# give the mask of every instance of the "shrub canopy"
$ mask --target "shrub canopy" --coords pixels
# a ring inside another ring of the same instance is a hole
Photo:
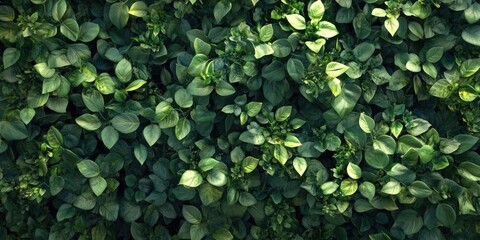
[[[252,239],[472,239],[480,234],[480,142],[480,4],[472,0],[236,0],[162,0],[158,1],[112,0],[10,0],[0,4],[0,156],[0,239]]]

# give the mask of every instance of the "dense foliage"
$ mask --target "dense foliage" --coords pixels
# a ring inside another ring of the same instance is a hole
[[[0,4],[0,146],[0,239],[296,239],[476,239],[480,234],[480,106],[480,4],[472,0],[220,0],[105,0],[10,0]]]

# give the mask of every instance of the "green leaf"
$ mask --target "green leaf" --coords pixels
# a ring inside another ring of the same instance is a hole
[[[384,9],[378,8],[374,8],[372,11],[372,16],[381,17],[386,17],[386,11]]]
[[[100,128],[102,125],[101,121],[100,121],[96,115],[88,114],[84,114],[79,117],[76,118],[75,121],[79,126],[86,130],[90,131],[94,131]]]
[[[50,176],[49,180],[50,192],[52,196],[54,196],[61,192],[63,190],[65,183],[65,181],[63,177],[59,176]]]
[[[0,121],[0,133],[1,137],[8,141],[16,140],[20,140],[24,139],[28,137],[28,133],[27,129],[25,125],[22,121],[10,121],[12,122],[6,121]]]
[[[216,93],[221,96],[228,96],[232,95],[236,92],[234,87],[229,83],[226,81],[220,81],[216,84],[215,89]]]
[[[428,62],[422,65],[422,70],[426,73],[431,77],[435,79],[435,77],[436,79],[438,74],[437,69],[432,63]]]
[[[301,176],[303,175],[306,170],[308,166],[307,162],[304,158],[300,157],[295,157],[293,161],[293,166],[297,173]]]
[[[398,20],[395,18],[389,18],[385,20],[384,25],[386,29],[390,34],[393,37],[399,28],[400,25]]]
[[[82,99],[85,105],[90,111],[95,112],[100,112],[104,110],[104,100],[103,95],[99,92],[95,90],[94,90],[86,92],[82,92]]]
[[[209,60],[207,56],[203,54],[196,54],[192,59],[188,67],[188,74],[195,77],[201,76],[200,75],[205,69]]]
[[[278,108],[275,113],[275,120],[279,122],[281,122],[285,121],[290,117],[292,109],[292,106],[283,106],[279,108]]]
[[[216,170],[215,169],[208,173],[206,180],[212,185],[217,187],[221,187],[227,184],[228,180],[226,175],[224,171]]]
[[[101,137],[102,141],[107,148],[110,149],[116,144],[119,138],[119,134],[117,130],[115,130],[112,126],[108,126],[104,128],[101,133]]]
[[[320,38],[314,41],[305,41],[305,45],[312,51],[316,53],[319,53],[322,48],[326,43],[326,40],[322,38]],[[274,55],[275,57],[275,54]]]
[[[310,19],[319,21],[320,20],[322,19],[325,12],[325,9],[323,4],[322,1],[318,0],[312,3],[308,9],[308,15]]]
[[[191,125],[189,120],[185,118],[181,118],[175,126],[175,136],[176,136],[178,140],[182,140],[184,138],[190,133],[191,129]]]
[[[70,18],[65,20],[64,20],[60,26],[60,32],[68,39],[72,41],[77,41],[78,38],[80,33],[80,29],[78,24],[75,19]]]
[[[97,176],[89,179],[90,186],[92,190],[96,196],[100,196],[105,190],[107,187],[107,182],[104,178],[100,176]]]
[[[3,61],[4,69],[6,69],[14,65],[19,59],[21,55],[21,53],[18,49],[14,48],[6,48],[3,53]]]
[[[332,106],[335,111],[339,116],[343,118],[344,117],[352,111],[361,95],[361,89],[358,85],[354,84],[345,84],[341,92],[332,102]]]
[[[147,126],[146,126],[143,131],[143,135],[146,141],[149,146],[152,146],[157,142],[161,135],[161,131],[160,127],[156,124],[151,124]]]
[[[188,91],[182,88],[175,92],[174,99],[177,104],[182,108],[190,108],[193,104],[193,99],[192,95],[189,94]]]
[[[0,5],[0,21],[9,22],[13,21],[15,18],[15,11],[12,7],[5,5]]]
[[[140,88],[147,83],[147,81],[139,79],[137,80],[136,80],[132,82],[127,86],[125,90],[128,92],[129,91],[134,91]]]
[[[59,222],[74,217],[76,212],[74,207],[70,204],[64,203],[59,208],[56,214],[56,220]]]
[[[353,49],[353,53],[355,57],[355,58],[362,62],[366,62],[369,58],[370,59],[373,54],[375,50],[375,48],[374,44],[367,42],[363,42],[359,44]]]
[[[120,29],[126,26],[128,22],[129,18],[129,9],[127,5],[125,3],[121,2],[116,2],[110,6],[109,13],[109,18],[112,23],[116,28]]]
[[[407,131],[409,133],[414,136],[417,136],[422,134],[426,132],[431,126],[431,124],[427,121],[423,119],[419,118],[418,118],[411,121],[406,125]]]
[[[466,102],[471,102],[475,100],[478,96],[478,94],[476,90],[472,87],[467,85],[468,86],[462,86],[459,90],[459,95],[462,100]]]
[[[443,47],[433,47],[429,49],[426,54],[426,60],[431,63],[435,63],[442,59],[443,53]]]
[[[47,133],[47,136],[46,136],[48,144],[53,148],[56,149],[62,146],[64,141],[63,137],[59,130],[53,126],[51,126]]]
[[[35,110],[31,108],[25,108],[20,111],[20,117],[22,121],[26,124],[29,124],[36,114]]]
[[[436,208],[435,214],[436,218],[440,224],[441,223],[444,226],[449,227],[453,226],[456,221],[456,213],[454,209],[448,204],[443,203],[439,203]]]
[[[262,44],[255,46],[255,58],[258,59],[259,59],[265,56],[272,55],[274,52],[274,50],[270,44]]]
[[[142,144],[136,144],[134,148],[134,155],[138,162],[142,165],[143,165],[146,160],[148,156],[148,152],[146,147]]]
[[[277,60],[274,60],[273,62],[262,69],[262,77],[264,77],[266,79],[277,82],[283,81],[285,78],[285,73],[284,64],[281,62]]]
[[[34,66],[35,70],[44,78],[52,78],[55,73],[55,69],[48,67],[46,63],[39,63],[35,65]]]
[[[99,212],[101,216],[103,216],[106,220],[111,221],[115,221],[117,220],[120,207],[117,203],[113,202],[109,202],[101,206],[100,207]]]
[[[91,160],[85,159],[87,160],[82,160],[81,162],[77,163],[77,167],[80,172],[84,177],[88,178],[92,178],[98,176],[100,173],[100,168],[97,163]]]
[[[263,104],[260,102],[250,102],[246,104],[245,107],[246,112],[249,117],[254,117],[261,111],[262,107]]]
[[[474,75],[480,68],[480,58],[475,58],[477,59],[470,59],[463,61],[460,67],[460,75],[463,77],[470,77]]]
[[[447,98],[451,95],[453,88],[453,87],[449,81],[445,79],[441,79],[437,81],[436,81],[429,90],[429,93],[433,96],[440,98]]]
[[[466,28],[463,30],[461,35],[463,40],[468,43],[476,46],[480,46],[480,25],[476,25],[474,26],[470,26]]]
[[[288,133],[290,134],[287,134],[283,144],[284,144],[285,147],[293,148],[301,146],[302,144],[298,138],[292,134]]]
[[[301,15],[297,14],[288,14],[290,15],[286,15],[286,18],[289,23],[294,29],[299,30],[305,30],[306,28],[306,22],[305,18]]]
[[[395,163],[391,168],[391,169],[387,171],[387,175],[392,177],[404,184],[409,184],[413,182],[416,178],[416,173],[411,170],[403,165],[399,163]]]
[[[263,26],[260,28],[259,35],[261,41],[263,42],[267,42],[272,38],[274,33],[272,24],[268,24],[268,25]]]
[[[182,212],[183,218],[188,222],[192,224],[200,224],[202,220],[202,215],[199,209],[196,207],[192,205],[183,205]]]
[[[355,180],[351,179],[346,179],[342,181],[340,185],[340,190],[345,196],[349,196],[354,194],[357,190],[358,188],[358,184]]]
[[[279,161],[282,165],[286,165],[285,164],[289,158],[289,154],[286,148],[282,145],[275,145],[274,148],[274,158]]]
[[[206,84],[205,83],[203,80],[199,79],[194,79],[187,87],[187,93],[188,93],[194,96],[207,96],[213,91],[214,87],[214,86]]]
[[[194,43],[194,49],[196,54],[202,54],[207,56],[210,53],[211,49],[211,45],[199,38],[195,38]]]
[[[90,22],[85,22],[81,24],[79,32],[78,40],[79,40],[86,43],[89,42],[93,41],[96,38],[100,31],[100,28],[98,24]]]
[[[280,58],[286,57],[290,54],[292,50],[292,46],[288,40],[286,39],[280,39],[273,42],[272,47],[274,51],[273,56]]]
[[[457,170],[459,175],[466,179],[473,181],[480,181],[480,166],[474,163],[470,162],[463,162],[459,164]]]
[[[199,193],[200,199],[203,205],[207,206],[213,203],[219,201],[222,197],[223,193],[219,188],[206,183],[207,184],[202,184],[199,189]]]
[[[317,30],[316,35],[318,35],[320,37],[327,38],[325,39],[331,38],[339,34],[339,33],[335,25],[329,22],[325,21],[322,21],[318,23],[317,27],[318,31]]]
[[[421,61],[418,55],[411,53],[413,54],[409,54],[409,58],[406,64],[407,71],[408,70],[412,72],[421,72]]]
[[[366,115],[362,112],[360,115],[359,120],[359,125],[362,130],[366,133],[372,133],[375,127],[375,122],[370,116]]]
[[[130,81],[131,80],[133,71],[131,63],[126,59],[122,59],[115,67],[115,74],[118,78],[120,81],[125,83]]]
[[[331,62],[327,64],[326,69],[326,74],[331,77],[334,78],[335,78],[341,75],[346,72],[349,68],[349,67],[343,64],[336,62]]]
[[[368,182],[364,182],[359,186],[359,190],[361,194],[361,195],[370,200],[372,200],[375,195],[376,190],[375,185],[370,182],[366,181]]]
[[[369,165],[374,168],[379,169],[384,169],[389,163],[389,158],[384,152],[371,148],[367,148],[365,151],[365,159],[368,165]]]
[[[218,2],[217,2],[213,10],[214,17],[217,23],[221,22],[222,19],[229,13],[232,8],[232,2],[220,1]]]
[[[395,222],[392,227],[394,227],[402,229],[405,234],[409,236],[415,234],[420,231],[424,224],[422,217],[418,215],[417,211],[410,209],[406,209],[399,213],[395,220]]]
[[[125,134],[131,133],[137,130],[139,126],[140,122],[138,118],[135,114],[131,113],[122,113],[120,114],[115,116],[111,121],[113,127],[118,131]]]
[[[217,229],[212,235],[215,240],[233,240],[234,238],[234,237],[231,232],[226,229],[222,228],[218,229]]]
[[[195,188],[201,185],[203,181],[203,177],[201,175],[201,174],[194,170],[186,170],[182,175],[180,179],[179,184],[188,187],[189,187]]]
[[[332,181],[328,181],[330,182],[325,182],[325,183],[321,185],[321,189],[324,195],[329,195],[333,193],[338,189],[339,185],[336,183]]]
[[[249,156],[248,156],[244,158],[242,162],[242,168],[245,173],[249,173],[253,172],[256,168],[259,162],[259,159]]]
[[[361,168],[357,165],[351,162],[349,162],[346,169],[348,176],[353,179],[357,179],[361,178],[362,174],[362,172]]]
[[[455,154],[456,155],[464,153],[469,150],[477,143],[479,139],[478,137],[467,134],[461,134],[457,135],[452,139],[460,143],[460,145],[458,149],[452,154]]]
[[[142,210],[141,207],[132,202],[123,202],[120,209],[120,213],[122,217],[125,222],[130,223],[134,222],[141,217],[142,212],[140,211]]]
[[[383,152],[388,155],[393,155],[395,152],[396,148],[396,144],[395,140],[391,137],[387,135],[380,135],[375,139],[373,143],[373,147],[375,150],[379,150]]]
[[[138,17],[143,17],[147,15],[148,13],[148,7],[146,3],[142,1],[138,1],[134,3],[133,3],[129,10],[128,11],[129,14]]]
[[[287,63],[287,71],[291,78],[296,81],[302,81],[305,76],[305,68],[301,61],[297,59],[291,58],[290,58]]]
[[[414,196],[418,198],[425,198],[431,195],[434,192],[428,186],[425,182],[421,181],[416,181],[414,182],[408,186],[408,191]]]
[[[464,11],[464,14],[465,18],[469,24],[472,24],[478,22],[480,19],[480,4],[476,2],[474,3]]]
[[[265,137],[261,134],[255,134],[249,131],[245,131],[239,136],[239,140],[244,141],[242,142],[249,143],[255,145],[262,145],[265,141]]]
[[[401,186],[399,182],[394,180],[391,180],[384,185],[383,185],[380,191],[386,194],[392,195],[396,195],[400,193],[401,189]]]

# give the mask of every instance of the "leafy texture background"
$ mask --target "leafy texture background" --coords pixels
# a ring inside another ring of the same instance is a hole
[[[143,0],[125,0],[9,0],[0,4],[0,239],[296,239],[476,239],[480,234],[480,107],[480,6],[475,0],[237,0]]]

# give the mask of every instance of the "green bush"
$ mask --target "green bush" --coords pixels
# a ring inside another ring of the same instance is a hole
[[[81,0],[11,0],[0,4],[0,49],[2,53],[0,67],[0,239],[296,239],[476,239],[480,234],[480,97],[480,4],[472,0],[310,0],[202,0]]]

